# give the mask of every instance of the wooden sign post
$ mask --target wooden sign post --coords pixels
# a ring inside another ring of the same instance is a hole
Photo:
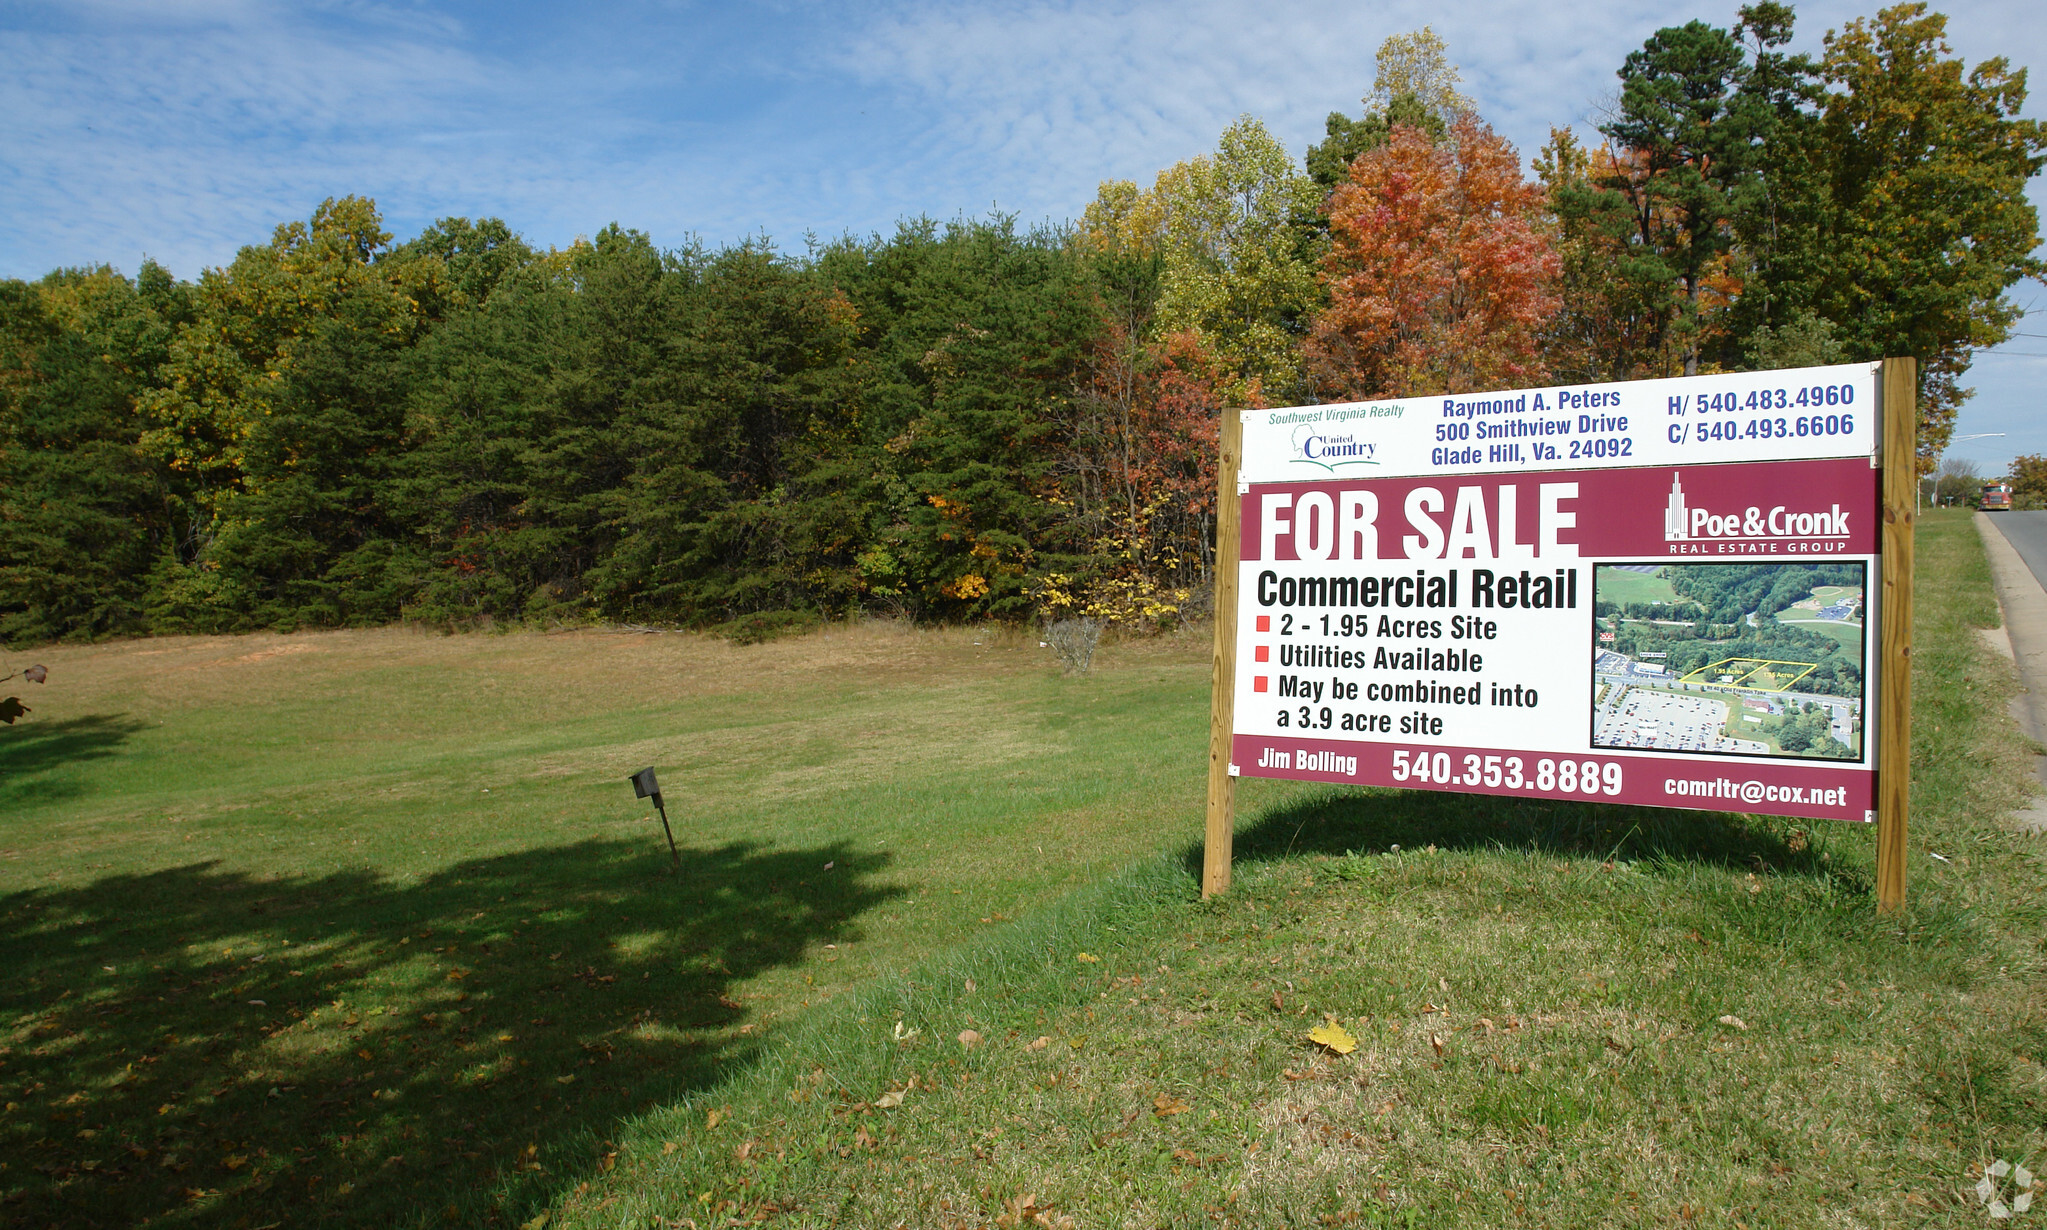
[[[1231,762],[1234,720],[1241,504],[1237,483],[1242,457],[1243,426],[1241,412],[1226,408],[1221,417],[1215,554],[1214,645],[1212,659],[1212,703],[1204,852],[1203,898],[1226,891],[1230,887],[1233,847],[1234,766]]]
[[[1879,911],[1889,913],[1904,909],[1907,881],[1907,821],[1910,779],[1910,698],[1913,560],[1917,478],[1916,463],[1916,361],[1911,358],[1885,359],[1881,373],[1883,522],[1881,544],[1882,623],[1879,650],[1879,741],[1877,761],[1877,892]]]
[[[1232,883],[1234,778],[1243,776],[1875,822],[1878,909],[1899,912],[1906,901],[1917,363],[1910,358],[1826,367],[1227,412],[1220,422],[1211,718],[1202,895],[1225,893]],[[1706,626],[1705,610],[1779,573],[1811,591],[1785,619],[1750,592],[1747,620]]]

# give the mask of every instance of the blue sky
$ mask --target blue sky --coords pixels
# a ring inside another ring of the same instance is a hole
[[[1658,27],[1697,17],[1726,24],[1734,11],[1610,0],[1394,0],[1388,3],[1127,2],[635,4],[407,3],[402,0],[77,0],[64,4],[0,1],[0,276],[33,277],[59,265],[109,262],[131,273],[147,254],[189,279],[333,194],[372,195],[401,238],[443,215],[501,216],[537,245],[560,244],[617,220],[669,245],[766,235],[798,251],[806,236],[891,230],[900,217],[1012,211],[1027,221],[1073,218],[1105,177],[1148,181],[1162,165],[1208,150],[1235,115],[1257,114],[1297,153],[1318,137],[1328,110],[1357,111],[1381,39],[1429,23],[1445,38],[1482,113],[1530,155],[1555,123],[1591,133],[1622,57]],[[2047,336],[2020,337],[1977,363],[1959,432],[2007,432],[1954,450],[1995,470],[2014,452],[2047,453]],[[2047,30],[2033,0],[1945,4],[1954,49],[1972,63],[1993,54],[2047,69]],[[1801,46],[1876,4],[1799,4]],[[2022,330],[2047,335],[2047,288],[2026,283],[2013,294],[2034,311]]]

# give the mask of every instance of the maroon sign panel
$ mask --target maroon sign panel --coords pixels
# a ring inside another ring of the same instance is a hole
[[[1879,477],[1866,458],[1248,484],[1242,496],[1233,768],[1243,775],[1861,820],[1874,808],[1871,655]]]

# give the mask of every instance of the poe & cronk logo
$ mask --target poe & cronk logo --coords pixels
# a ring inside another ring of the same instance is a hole
[[[1708,507],[1689,507],[1680,474],[1674,471],[1672,486],[1664,513],[1664,539],[1673,543],[1707,539],[1847,539],[1851,512],[1832,502],[1827,510],[1794,511],[1790,505],[1777,505],[1767,509],[1755,504],[1733,513],[1718,514]]]

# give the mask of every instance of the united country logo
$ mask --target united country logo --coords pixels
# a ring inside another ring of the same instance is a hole
[[[1341,468],[1355,466],[1376,466],[1376,444],[1360,440],[1356,431],[1339,434],[1328,431],[1317,425],[1303,425],[1295,429],[1292,440],[1291,464],[1309,464],[1333,473]]]

